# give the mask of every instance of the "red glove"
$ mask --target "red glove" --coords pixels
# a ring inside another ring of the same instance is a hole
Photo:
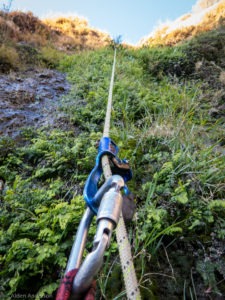
[[[70,296],[71,296],[72,288],[73,281],[78,271],[78,269],[73,269],[66,274],[62,280],[56,296],[56,300],[69,300]],[[82,298],[84,300],[93,300],[95,299],[96,287],[96,281],[93,281],[92,285],[91,286],[87,292]]]

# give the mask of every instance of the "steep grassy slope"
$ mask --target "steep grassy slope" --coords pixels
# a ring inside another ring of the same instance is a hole
[[[225,186],[224,111],[224,29],[199,37],[182,46],[133,50],[122,49],[118,51],[111,132],[111,136],[120,148],[119,156],[129,159],[134,175],[129,187],[136,196],[137,210],[134,220],[128,229],[136,268],[143,299],[223,299],[225,266],[224,248],[225,228],[225,211],[224,190]],[[71,94],[63,99],[61,109],[75,129],[70,131],[42,129],[35,131],[30,128],[25,129],[23,135],[25,146],[19,147],[9,138],[1,138],[0,149],[0,178],[6,182],[1,195],[0,230],[0,291],[1,299],[11,299],[13,295],[35,295],[36,299],[54,295],[65,267],[74,235],[84,209],[84,202],[81,195],[84,183],[95,162],[96,142],[102,134],[113,55],[112,49],[106,48],[101,50],[85,52],[65,57],[59,63],[60,70],[66,72],[72,85]],[[102,270],[97,279],[97,299],[124,299],[124,289],[115,240],[113,239]],[[93,225],[87,247],[90,251],[95,230]],[[204,51],[206,42],[211,45],[211,51]]]

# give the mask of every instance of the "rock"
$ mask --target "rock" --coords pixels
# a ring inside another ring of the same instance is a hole
[[[122,212],[124,219],[125,222],[129,222],[132,221],[136,208],[136,205],[134,200],[134,196],[131,192],[129,195],[123,195]]]
[[[66,79],[65,75],[57,71],[45,69],[39,70],[33,69],[29,69],[24,72],[18,72],[0,75],[0,117],[1,121],[0,126],[0,135],[3,136],[17,137],[20,133],[22,128],[30,126],[37,127],[52,125],[52,126],[56,123],[57,115],[57,107],[59,104],[61,97],[69,91],[70,86]]]

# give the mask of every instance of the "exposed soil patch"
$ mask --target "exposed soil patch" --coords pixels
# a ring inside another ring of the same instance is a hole
[[[63,114],[57,111],[62,96],[69,92],[70,86],[66,79],[66,76],[58,71],[45,69],[38,70],[34,69],[32,69],[22,72],[16,72],[5,75],[1,74],[0,79],[0,134],[6,136],[17,137],[20,133],[22,128],[30,126],[37,128],[37,127],[46,126],[55,127],[59,125],[60,127],[65,125],[60,124],[60,120],[63,119]]]

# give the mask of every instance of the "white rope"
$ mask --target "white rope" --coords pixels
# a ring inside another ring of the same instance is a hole
[[[127,299],[130,300],[137,300],[141,299],[140,293],[138,285],[135,271],[133,263],[133,259],[131,253],[131,247],[129,242],[125,225],[123,217],[121,212],[120,218],[116,230],[116,234],[119,251],[120,258],[123,274],[126,289]],[[112,106],[112,99],[114,80],[116,60],[116,48],[115,48],[113,65],[109,91],[107,108],[104,129],[103,133],[103,137],[109,137],[110,122]],[[105,179],[109,178],[112,174],[110,166],[109,159],[107,155],[102,157],[102,166]]]
[[[114,77],[115,73],[116,57],[116,47],[114,53],[114,58],[113,62],[111,78],[110,84],[108,97],[107,108],[105,120],[103,135],[103,137],[108,137],[109,135],[110,123],[112,107],[112,97],[113,93]]]

